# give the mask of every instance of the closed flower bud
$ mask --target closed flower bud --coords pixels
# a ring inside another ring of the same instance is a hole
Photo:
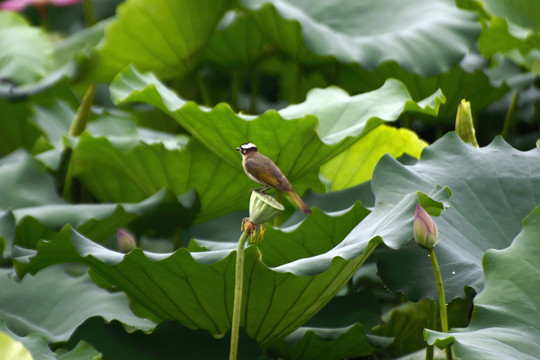
[[[413,232],[415,240],[419,245],[425,249],[430,249],[437,245],[438,241],[438,229],[436,225],[430,215],[417,203],[413,224]]]
[[[252,191],[251,194],[249,210],[249,217],[252,222],[258,225],[262,224],[270,220],[276,216],[279,212],[284,210],[283,205],[278,202],[271,196],[257,191]]]
[[[117,231],[117,245],[120,252],[127,253],[136,248],[137,247],[136,242],[134,237],[131,233],[124,229],[118,228]]]
[[[477,142],[475,134],[475,130],[472,116],[470,103],[466,100],[462,100],[458,107],[456,118],[455,127],[456,132],[464,142],[467,142],[478,148],[479,146]]]

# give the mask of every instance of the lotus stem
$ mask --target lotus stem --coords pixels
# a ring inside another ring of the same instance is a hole
[[[84,8],[84,17],[86,25],[89,27],[95,24],[93,5],[91,0],[84,0],[83,4]]]
[[[508,136],[509,131],[510,131],[511,122],[519,97],[519,92],[514,92],[508,109],[506,115],[501,135],[506,140]]]
[[[437,287],[439,302],[439,306],[441,325],[441,331],[447,334],[448,330],[448,319],[447,315],[446,302],[443,285],[442,278],[439,266],[435,254],[433,247],[427,249],[432,265],[434,272]],[[446,359],[451,360],[452,356],[451,345],[445,348],[446,354]]]
[[[244,256],[244,247],[249,234],[249,233],[246,229],[239,238],[236,258],[235,277],[235,287],[233,309],[231,336],[230,354],[229,359],[232,360],[236,360],[238,353],[239,329],[241,317],[242,306],[243,284]]]

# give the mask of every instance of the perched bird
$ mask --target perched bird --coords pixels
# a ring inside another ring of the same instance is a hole
[[[288,193],[295,202],[305,214],[310,214],[311,210],[303,200],[297,195],[289,181],[275,163],[266,156],[258,152],[257,147],[251,143],[246,143],[236,148],[242,154],[242,165],[245,172],[250,179],[263,185],[262,191],[267,191],[270,187],[279,191]]]

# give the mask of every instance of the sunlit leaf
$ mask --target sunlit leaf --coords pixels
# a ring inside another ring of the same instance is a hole
[[[4,320],[0,319],[0,356],[6,360],[31,360],[35,359],[46,360],[76,360],[101,359],[101,355],[87,343],[81,342],[76,345],[70,352],[60,349],[56,354],[51,351],[44,337],[35,333],[24,336],[19,336],[8,329],[5,324]]]
[[[411,111],[435,115],[444,98],[440,92],[436,92],[422,101],[414,102],[403,85],[396,80],[388,80],[380,89],[367,93],[351,97],[338,88],[316,89],[311,92],[304,103],[292,105],[277,112],[269,111],[257,117],[234,113],[226,104],[220,104],[212,109],[200,107],[179,97],[165,86],[152,74],[141,74],[132,68],[126,70],[117,77],[111,88],[112,96],[117,102],[142,101],[153,105],[168,113],[205,146],[224,161],[240,171],[238,154],[234,149],[242,143],[252,142],[259,146],[259,151],[276,160],[282,170],[294,184],[294,180],[318,170],[321,165],[384,121],[393,121],[406,111]]]
[[[422,150],[428,144],[422,140],[413,132],[405,128],[399,129],[384,125],[381,125],[337,156],[325,164],[321,168],[321,174],[330,181],[332,190],[339,190],[354,186],[366,181],[370,180],[375,166],[380,158],[387,153],[395,158],[399,157],[405,153],[414,157],[419,158]]]
[[[133,0],[125,2],[118,6],[116,19],[106,27],[104,40],[98,45],[96,55],[92,63],[88,77],[109,81],[115,74],[129,64],[134,64],[142,69],[154,71],[164,78],[170,78],[186,72],[193,64],[196,58],[205,46],[218,22],[230,5],[230,0],[215,1],[207,0],[194,2],[187,0],[178,1],[174,0]]]

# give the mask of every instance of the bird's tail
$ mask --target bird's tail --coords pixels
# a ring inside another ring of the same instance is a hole
[[[292,190],[286,192],[291,196],[294,201],[300,208],[305,215],[306,213],[306,215],[311,213],[311,211],[307,204]]]

